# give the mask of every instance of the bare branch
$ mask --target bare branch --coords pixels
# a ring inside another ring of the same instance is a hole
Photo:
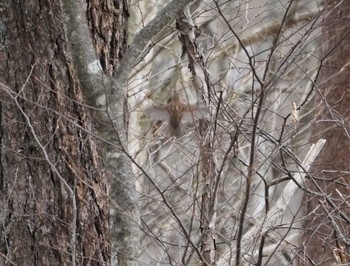
[[[191,0],[172,0],[164,9],[160,11],[158,15],[141,30],[135,37],[132,43],[126,53],[118,69],[115,74],[119,84],[125,84],[127,78],[132,68],[136,63],[138,58],[151,40],[153,36],[157,34],[169,23],[174,20],[176,15],[183,10],[185,6],[191,2]]]
[[[242,255],[251,244],[253,239],[258,235],[263,235],[268,232],[271,228],[275,227],[278,223],[293,196],[298,189],[298,185],[292,180],[287,184],[276,203],[269,211],[266,216],[266,218],[260,217],[255,220],[262,221],[255,225],[247,232],[243,236],[242,251]],[[314,161],[320,152],[325,143],[325,139],[320,139],[317,143],[313,144],[305,158],[302,164],[302,168],[308,171],[311,165]],[[223,265],[222,263],[226,262],[231,259],[233,264],[233,258],[229,258],[230,254],[235,254],[236,250],[232,250],[226,254],[222,257],[218,263],[218,265]],[[296,173],[295,180],[300,184],[304,180],[304,175],[302,171]]]

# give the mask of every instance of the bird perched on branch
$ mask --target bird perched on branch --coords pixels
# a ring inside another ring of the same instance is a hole
[[[166,130],[166,134],[171,136],[180,137],[184,135],[185,128],[184,125],[185,122],[193,122],[208,117],[209,111],[207,107],[187,104],[182,102],[178,93],[176,91],[172,96],[168,98],[167,103],[159,106],[153,106],[147,107],[144,111],[147,116],[152,120],[166,122],[167,126]]]

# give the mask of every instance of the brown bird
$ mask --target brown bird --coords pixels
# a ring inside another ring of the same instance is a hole
[[[149,107],[144,110],[145,114],[152,120],[158,121],[162,121],[167,123],[167,128],[165,133],[171,136],[180,137],[184,134],[184,122],[193,122],[197,120],[202,119],[208,116],[209,112],[206,107],[198,107],[200,106],[186,104],[181,101],[178,93],[173,93],[175,94],[168,99],[166,104],[159,106],[153,106]]]

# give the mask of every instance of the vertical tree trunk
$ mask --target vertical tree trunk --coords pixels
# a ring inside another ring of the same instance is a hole
[[[350,82],[349,78],[350,72],[348,65],[350,58],[350,17],[350,1],[345,1],[327,1],[328,3],[323,29],[325,59],[317,82],[319,90],[316,122],[313,128],[312,141],[322,138],[327,141],[316,162],[308,189],[314,192],[306,196],[308,217],[305,225],[306,233],[303,239],[303,244],[305,248],[304,255],[301,261],[303,265],[318,265],[330,265],[334,263],[346,263],[350,261],[349,252],[350,210],[348,198],[350,194],[350,177],[349,173],[350,159],[349,154],[350,146],[349,113],[350,97],[349,90]]]
[[[108,200],[106,192],[106,181],[101,158],[97,151],[95,141],[88,132],[94,132],[88,109],[84,107],[80,86],[75,77],[71,60],[68,56],[63,30],[59,1],[40,1],[36,0],[24,1],[15,1],[7,0],[0,4],[0,86],[1,91],[0,112],[0,220],[1,224],[0,253],[0,266],[12,263],[19,265],[28,265],[109,264],[110,252],[108,234]],[[90,25],[102,65],[106,69],[112,69],[123,53],[126,41],[125,36],[125,19],[116,16],[116,4],[121,9],[125,8],[123,0],[113,4],[112,1],[92,1],[88,3],[89,11]]]

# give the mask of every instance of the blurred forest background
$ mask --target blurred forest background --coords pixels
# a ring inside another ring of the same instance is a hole
[[[60,2],[27,0],[22,3],[7,2],[0,4],[1,12],[9,11],[0,22],[1,154],[1,220],[0,265],[25,265],[24,255],[28,256],[29,265],[216,265],[347,265],[350,261],[350,233],[349,122],[350,2],[330,0],[246,0],[158,1],[88,0],[83,4],[69,0]],[[181,108],[167,109],[176,95],[188,114],[181,117]],[[169,129],[179,116],[182,134],[171,135]]]

